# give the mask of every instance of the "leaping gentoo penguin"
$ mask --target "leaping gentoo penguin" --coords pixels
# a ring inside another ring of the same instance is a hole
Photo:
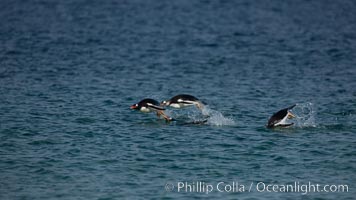
[[[267,128],[280,127],[288,127],[293,125],[295,123],[287,123],[286,120],[289,119],[296,117],[289,111],[289,110],[296,106],[297,105],[294,105],[287,108],[281,110],[273,114],[268,121]]]
[[[165,108],[161,107],[159,102],[153,99],[152,99],[147,98],[142,100],[138,103],[134,104],[130,106],[131,109],[138,110],[142,112],[148,113],[149,112],[156,112],[156,113],[159,119],[161,115],[162,116],[164,117],[166,121],[172,121],[173,119],[165,114],[164,112]]]
[[[176,108],[183,108],[185,107],[194,105],[198,107],[198,109],[202,110],[204,106],[204,104],[197,98],[191,95],[183,94],[179,94],[181,95],[177,95],[168,100],[164,101],[161,102],[161,105],[166,106],[170,106]]]

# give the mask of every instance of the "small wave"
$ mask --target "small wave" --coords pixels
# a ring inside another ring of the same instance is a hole
[[[316,111],[315,111],[313,103],[309,102],[305,102],[307,103],[297,103],[296,105],[292,110],[293,114],[296,116],[293,120],[295,124],[296,127],[316,127],[317,125],[315,118],[316,116]]]

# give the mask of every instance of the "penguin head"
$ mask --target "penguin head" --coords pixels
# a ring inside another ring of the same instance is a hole
[[[293,114],[289,111],[288,110],[287,118],[290,119],[295,118],[295,115]]]
[[[139,108],[138,104],[137,103],[132,105],[131,104],[130,109],[138,110]]]
[[[169,100],[166,100],[162,101],[160,105],[162,106],[166,106],[170,105],[170,101]]]

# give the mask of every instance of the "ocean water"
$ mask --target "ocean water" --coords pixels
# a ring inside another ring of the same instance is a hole
[[[107,0],[103,1],[1,0],[0,5],[0,199],[263,199],[355,199],[356,178],[356,2],[351,0],[339,1],[322,0],[272,1],[254,0],[222,1]],[[190,124],[186,122],[202,119],[201,113],[193,107],[180,110],[168,109],[166,113],[178,119],[168,124],[151,113],[145,114],[130,110],[129,106],[145,98],[153,98],[161,101],[181,93],[192,94],[207,103],[205,111],[211,116],[206,124]],[[293,184],[348,185],[348,191],[288,192],[263,191],[263,184]],[[297,103],[293,111],[297,117],[293,121],[296,125],[287,129],[268,129],[264,127],[272,113]],[[227,191],[233,183],[246,188],[237,192]],[[215,189],[208,193],[197,188],[211,186]]]

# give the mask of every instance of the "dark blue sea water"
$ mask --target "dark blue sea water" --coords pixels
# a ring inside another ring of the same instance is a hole
[[[145,0],[62,1],[48,0],[0,0],[0,199],[192,199],[196,198],[221,199],[355,199],[356,191],[356,2],[351,0],[336,1],[326,0],[267,1],[261,0],[216,1],[212,0],[191,1]],[[167,123],[151,113],[145,114],[130,110],[129,106],[145,98],[153,98],[160,101],[181,93],[192,94],[207,103],[211,117],[206,125],[194,125],[185,123],[199,118],[200,113],[193,107],[182,110],[168,109],[167,114],[177,118],[177,122]],[[268,184],[295,184],[348,185],[348,192],[276,192],[258,191],[256,185],[261,182]],[[296,103],[294,127],[286,129],[268,129],[264,126],[272,113]],[[198,182],[214,186],[223,181],[225,186],[234,182],[247,187],[241,192],[219,192],[216,187],[211,193],[179,189],[179,182],[193,186]]]

